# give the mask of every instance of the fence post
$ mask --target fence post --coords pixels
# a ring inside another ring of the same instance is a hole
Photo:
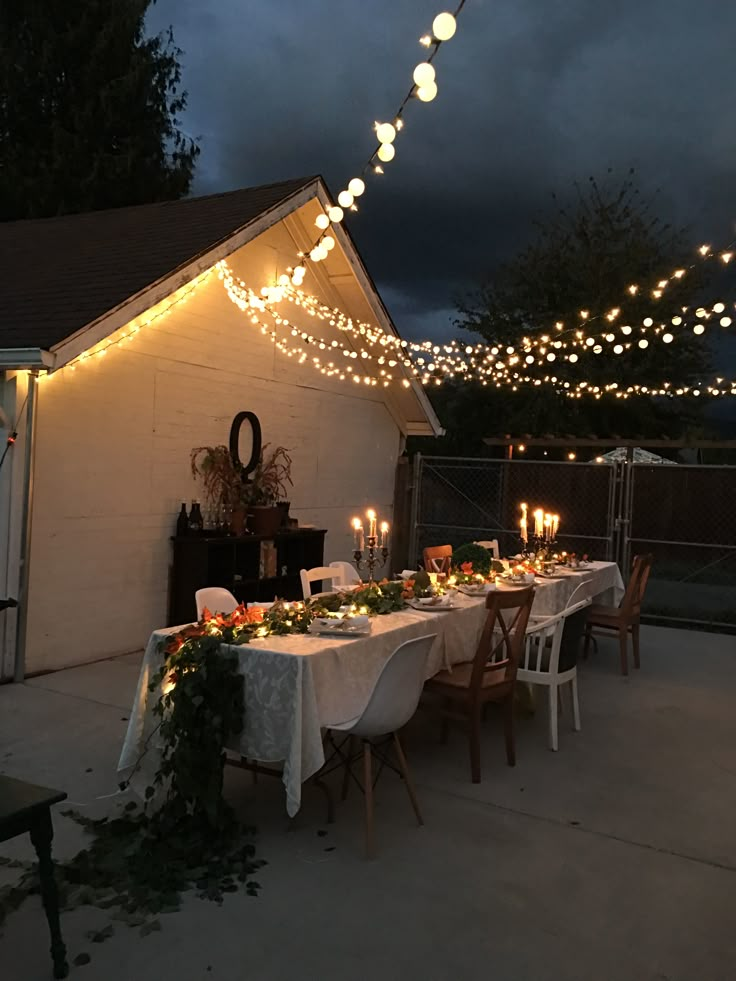
[[[407,564],[405,568],[413,567],[417,554],[417,536],[419,516],[420,492],[422,464],[422,453],[418,452],[414,455],[410,484],[411,497],[409,542],[407,556]]]

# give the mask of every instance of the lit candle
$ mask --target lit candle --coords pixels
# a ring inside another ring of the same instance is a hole
[[[522,516],[520,522],[520,528],[521,538],[524,543],[528,543],[527,511],[527,504],[522,502],[521,506]]]
[[[382,548],[387,548],[389,540],[389,524],[384,521],[381,525],[381,544],[380,542]]]
[[[543,533],[543,523],[544,517],[542,509],[537,509],[534,511],[535,527],[535,537],[541,538]]]
[[[549,542],[550,538],[552,519],[552,515],[547,512],[544,516],[544,540]]]
[[[371,509],[367,511],[367,516],[369,520],[369,530],[368,534],[370,538],[376,538],[376,512]]]
[[[559,526],[559,514],[552,515],[552,540],[556,540]]]
[[[362,523],[359,518],[353,518],[352,524],[354,531],[354,549],[358,551],[363,551],[363,528]]]

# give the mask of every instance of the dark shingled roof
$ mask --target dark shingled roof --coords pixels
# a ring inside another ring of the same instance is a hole
[[[191,262],[316,179],[310,177],[196,198],[44,219],[0,223],[0,348],[31,347],[49,349],[140,291]]]

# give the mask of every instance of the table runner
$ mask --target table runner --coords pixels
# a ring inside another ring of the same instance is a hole
[[[288,815],[293,816],[301,805],[301,784],[318,770],[324,762],[321,729],[357,718],[364,710],[384,662],[402,642],[431,633],[438,634],[428,657],[427,676],[473,658],[485,618],[484,598],[473,598],[457,593],[457,610],[430,614],[409,609],[373,618],[371,635],[359,638],[337,638],[307,635],[293,635],[261,637],[237,648],[240,672],[244,678],[245,707],[243,732],[230,742],[227,748],[245,757],[267,763],[282,763]],[[141,764],[133,787],[145,787],[157,770],[160,749],[153,734],[157,721],[152,712],[161,692],[148,690],[149,681],[161,663],[159,640],[182,627],[154,631],[148,642],[118,769],[127,770],[137,762],[150,736],[150,744]],[[593,563],[578,573],[553,580],[537,580],[532,616],[549,616],[563,610],[574,592],[573,603],[601,595],[617,604],[624,590],[620,573],[615,563]]]

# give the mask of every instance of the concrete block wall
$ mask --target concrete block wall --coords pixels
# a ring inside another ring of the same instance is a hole
[[[180,501],[203,496],[190,475],[189,456],[192,447],[227,442],[231,420],[238,411],[252,409],[261,419],[264,441],[286,446],[293,457],[292,513],[303,522],[327,528],[325,559],[351,558],[350,517],[372,505],[390,521],[400,431],[381,390],[333,381],[285,356],[231,303],[218,279],[212,276],[184,303],[107,354],[41,381],[39,396],[28,643],[25,669],[29,672],[59,668],[141,648],[154,628],[165,624],[170,542]],[[293,244],[279,225],[233,255],[230,261],[244,279],[256,285],[271,281],[293,258]],[[328,335],[329,326],[305,317],[310,330]],[[290,320],[299,323],[299,311],[289,308]]]

